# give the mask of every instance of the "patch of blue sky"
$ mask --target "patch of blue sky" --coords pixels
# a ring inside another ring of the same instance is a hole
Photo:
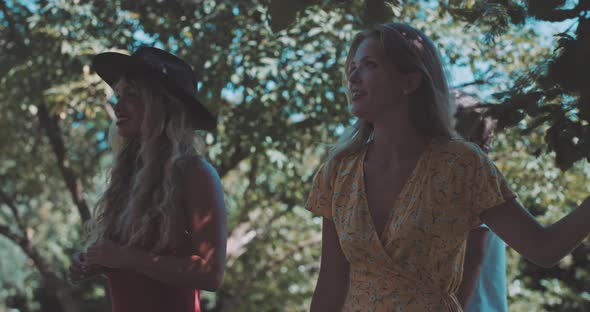
[[[242,63],[243,59],[243,55],[236,55],[234,59],[234,63],[237,65],[241,63]]]
[[[569,20],[560,22],[550,22],[540,21],[532,19],[528,19],[524,27],[527,29],[532,29],[537,35],[537,42],[545,47],[552,47],[556,41],[554,35],[565,31],[575,29],[575,25],[573,20]],[[472,69],[468,66],[461,65],[457,66],[449,66],[450,78],[452,86],[456,86],[472,82],[476,79],[482,78],[474,76]],[[472,89],[476,92],[478,97],[485,99],[492,95],[496,91],[492,88],[478,89]],[[486,72],[490,66],[489,62],[482,61],[475,64],[475,70],[480,73]],[[499,78],[508,79],[508,73],[499,73],[500,75],[495,78]],[[502,40],[501,36],[497,40]]]
[[[293,50],[289,49],[285,49],[281,56],[281,62],[283,62],[292,59],[296,58],[296,54]]]
[[[108,100],[110,104],[115,105],[116,104],[118,100],[116,94],[115,95],[114,91]]]
[[[244,86],[236,86],[230,82],[222,89],[221,94],[222,98],[223,98],[229,102],[234,104],[239,105],[244,101]],[[277,86],[276,82],[272,80],[269,80],[264,83],[265,90],[270,91],[275,90]],[[289,98],[289,92],[285,89],[281,94],[285,98]],[[246,96],[246,102],[251,102],[253,96]]]
[[[232,39],[232,43],[235,44],[239,44],[242,40],[243,34],[241,29],[236,29],[234,32],[234,38]]]
[[[276,85],[276,84],[273,80],[269,80],[268,82],[267,80],[265,87],[266,91],[270,91],[275,89]]]
[[[232,10],[232,14],[235,16],[238,16],[240,12],[239,8],[238,6],[234,6]]]
[[[302,121],[306,119],[307,115],[303,113],[294,113],[289,116],[290,121],[294,122],[292,123],[297,123]]]
[[[243,88],[243,87],[234,88],[233,84],[232,86],[225,87],[221,92],[221,96],[227,101],[234,104],[239,105],[244,101]]]
[[[186,36],[183,35],[182,37],[182,41],[183,41],[185,45],[190,46],[192,43],[192,39],[190,37]]]
[[[326,91],[325,94],[326,99],[330,101],[334,101],[335,100],[335,96],[334,93],[330,91]]]
[[[466,83],[468,83],[474,80],[474,76],[472,71],[471,70],[468,66],[452,66],[451,69],[450,73],[451,75],[450,79],[452,86],[460,85]]]
[[[337,58],[331,58],[326,61],[326,67],[330,68],[331,67],[335,65],[337,60],[335,59]]]
[[[104,150],[108,149],[109,145],[107,141],[106,140],[102,140],[104,141],[99,142],[98,147],[100,150]]]
[[[148,45],[163,49],[164,47],[162,43],[158,40],[158,36],[147,34],[144,30],[140,28],[133,33],[133,37],[136,42],[140,45]]]
[[[559,22],[551,22],[535,20],[530,17],[527,21],[527,27],[534,30],[538,35],[538,42],[543,46],[553,46],[556,41],[555,35],[559,33],[566,32],[574,32],[577,26],[577,19],[573,20],[567,20]]]
[[[104,131],[98,131],[95,136],[97,140],[102,141],[105,139],[106,135]]]
[[[37,3],[35,1],[31,0],[20,0],[16,2],[24,6],[29,10],[33,12],[37,11],[38,9]],[[8,8],[11,8],[11,2],[8,2],[7,5]]]

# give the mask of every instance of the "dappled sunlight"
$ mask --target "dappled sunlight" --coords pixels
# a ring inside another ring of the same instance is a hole
[[[143,44],[163,48],[184,59],[197,73],[198,99],[217,116],[218,127],[205,135],[207,146],[204,156],[220,174],[227,204],[227,250],[222,250],[198,236],[213,229],[214,217],[209,211],[183,215],[182,223],[191,227],[192,250],[177,258],[169,255],[148,255],[155,264],[171,263],[169,269],[186,277],[191,272],[213,272],[217,270],[216,255],[228,251],[221,291],[202,293],[203,311],[238,307],[244,311],[307,311],[315,288],[321,252],[321,218],[313,218],[304,207],[314,173],[338,135],[357,119],[351,118],[343,81],[344,61],[353,35],[365,26],[385,21],[409,23],[433,39],[450,71],[451,83],[462,97],[479,104],[467,113],[487,111],[500,132],[489,154],[526,207],[545,224],[556,221],[588,195],[589,159],[590,96],[588,86],[589,10],[585,0],[559,1],[458,1],[465,5],[449,7],[452,1],[392,1],[393,9],[381,1],[354,0],[350,1],[243,1],[239,0],[175,1],[120,0],[115,2],[0,0],[0,103],[0,251],[0,311],[108,311],[111,304],[104,279],[94,277],[72,286],[65,280],[71,254],[86,247],[83,227],[105,186],[118,144],[109,147],[107,131],[114,119],[112,90],[92,68],[92,56],[102,51],[129,51]],[[507,276],[512,311],[590,310],[587,278],[590,274],[590,244],[586,242],[552,270],[542,270],[509,251]],[[407,52],[427,50],[427,43],[411,32],[396,32],[408,44]],[[461,125],[472,131],[470,119]],[[483,117],[470,114],[474,121]]]
[[[193,231],[197,233],[201,232],[207,229],[214,224],[213,223],[212,217],[213,219],[213,213],[211,210],[207,210],[207,213],[198,212],[193,215],[192,224]]]

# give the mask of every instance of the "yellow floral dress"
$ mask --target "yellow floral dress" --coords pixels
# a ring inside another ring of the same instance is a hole
[[[457,139],[433,139],[422,154],[415,167],[392,207],[384,232],[377,234],[368,208],[365,189],[363,164],[367,148],[340,160],[335,171],[330,174],[328,183],[323,183],[323,174],[316,175],[306,206],[309,210],[334,222],[342,251],[350,264],[349,287],[343,311],[462,311],[455,294],[462,278],[462,269],[468,232],[481,224],[479,214],[484,210],[500,204],[516,195],[509,189],[505,180],[497,168],[476,145]]]

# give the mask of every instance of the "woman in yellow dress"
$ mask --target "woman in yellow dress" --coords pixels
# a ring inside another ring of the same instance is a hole
[[[455,295],[461,281],[466,239],[469,232],[483,222],[508,244],[531,261],[545,267],[551,266],[581,243],[590,231],[590,200],[585,200],[579,208],[553,225],[545,227],[537,222],[520,204],[497,168],[476,145],[459,139],[453,129],[452,102],[440,57],[432,41],[420,31],[403,24],[387,23],[357,34],[353,40],[345,65],[352,113],[359,119],[344,133],[319,169],[306,205],[307,209],[323,217],[321,268],[311,307],[313,311],[463,311]]]

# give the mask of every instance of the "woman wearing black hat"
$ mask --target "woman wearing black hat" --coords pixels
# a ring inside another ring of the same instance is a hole
[[[213,130],[217,121],[196,98],[196,81],[191,67],[179,58],[159,49],[143,46],[130,56],[117,53],[101,53],[94,58],[93,64],[99,76],[112,86],[118,98],[115,111],[117,117],[116,130],[111,136],[115,159],[108,187],[97,204],[94,216],[88,224],[89,246],[86,251],[75,256],[70,270],[72,280],[79,280],[88,276],[103,273],[109,280],[113,311],[199,311],[197,288],[212,291],[217,290],[222,280],[226,251],[226,218],[222,187],[216,171],[197,151],[195,129]]]

